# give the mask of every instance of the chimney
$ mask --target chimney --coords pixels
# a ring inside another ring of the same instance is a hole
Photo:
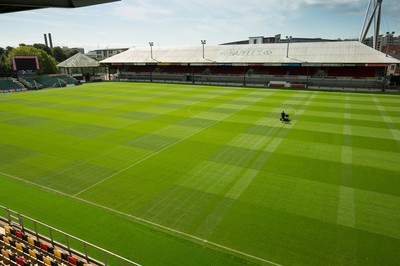
[[[46,47],[48,47],[48,43],[47,36],[48,35],[44,34],[44,39]]]
[[[48,33],[50,47],[52,50],[53,46],[52,39],[51,34],[52,33]]]

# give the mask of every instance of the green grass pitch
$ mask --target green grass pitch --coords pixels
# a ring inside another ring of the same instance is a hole
[[[0,204],[102,247],[144,265],[396,265],[400,260],[400,97],[393,95],[262,89],[141,83],[110,83],[89,84],[76,87],[0,95]],[[286,124],[279,122],[279,115],[283,109],[290,115],[291,122]]]

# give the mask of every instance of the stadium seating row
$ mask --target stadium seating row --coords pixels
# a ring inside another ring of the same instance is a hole
[[[46,265],[75,266],[103,266],[110,265],[109,262],[112,261],[113,265],[130,265],[139,266],[141,265],[74,236],[17,212],[0,205],[0,249],[4,250],[0,255],[0,265],[18,265],[17,257],[20,265],[27,265],[42,266]]]
[[[153,72],[153,74],[160,74],[164,73],[169,74],[189,74],[220,75],[243,75],[244,73],[249,74],[261,75],[284,76],[307,76],[314,77],[312,76],[329,77],[344,77],[363,78],[376,77],[376,69],[372,67],[313,67],[279,66],[251,66],[247,67],[239,66],[226,66],[222,65],[218,66],[191,66],[169,65],[167,66],[154,67],[144,66],[133,66],[125,67],[121,72],[142,73],[146,73]]]
[[[78,258],[67,252],[66,250],[39,239],[32,235],[23,232],[8,225],[4,225],[4,233],[0,233],[1,256],[4,265],[21,265],[25,266],[36,265],[65,266],[69,265],[82,266],[90,266],[90,264],[84,262],[83,259]]]
[[[67,75],[62,75],[58,76],[58,77],[66,83],[64,84],[73,84],[78,85],[79,83],[79,81],[71,76]]]
[[[51,87],[64,87],[71,84],[76,85],[80,84],[80,82],[74,78],[70,76],[66,75],[51,75],[47,76],[21,77],[17,78],[19,79],[7,78],[0,79],[0,93],[6,93],[24,91],[28,89],[39,89]]]
[[[62,87],[66,85],[66,82],[63,80],[53,76],[41,76],[33,78],[44,87]]]
[[[22,84],[15,80],[11,78],[3,78],[5,79],[0,79],[0,90],[3,91],[3,90],[6,91],[15,90],[24,88],[24,86]]]
[[[52,87],[64,87],[70,84],[76,85],[80,84],[79,81],[74,78],[70,76],[64,75],[48,75],[50,76],[46,76],[24,77],[20,78],[20,80],[30,89],[38,89]]]
[[[206,66],[188,66],[168,65],[170,66],[165,66],[153,68],[148,66],[134,66],[126,67],[120,72],[142,73],[148,73],[152,72],[154,74],[164,74],[162,73],[169,74],[207,74],[210,72],[210,68]]]

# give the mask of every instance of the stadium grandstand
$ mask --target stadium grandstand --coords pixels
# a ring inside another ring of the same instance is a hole
[[[136,47],[99,62],[108,66],[111,79],[142,81],[187,82],[206,84],[217,84],[253,86],[268,86],[306,88],[322,87],[339,88],[363,88],[383,90],[389,85],[388,77],[395,73],[396,66],[400,64],[400,60],[394,58],[356,41],[344,41],[342,42],[284,43],[237,45],[220,45],[173,47]]]
[[[52,227],[2,206],[0,206],[0,246],[1,250],[0,257],[0,265],[16,265],[29,266],[34,265],[69,266],[103,266],[112,264],[117,265],[133,265],[137,266],[138,264],[110,252]],[[102,261],[96,259],[90,256],[90,252],[101,254]],[[82,250],[71,249],[71,242],[76,243]],[[46,231],[49,235],[40,234],[39,229]],[[59,235],[61,238],[65,243],[54,239]],[[31,224],[31,228],[27,227]]]
[[[60,74],[52,74],[54,75],[32,76],[19,76],[18,78],[8,77],[4,78],[0,78],[0,93],[8,93],[24,91],[29,90],[35,90],[47,88],[59,87],[63,87],[77,85],[82,84],[78,80],[68,75]]]

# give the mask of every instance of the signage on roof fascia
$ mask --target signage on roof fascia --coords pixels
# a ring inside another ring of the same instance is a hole
[[[263,63],[265,64],[261,64],[264,66],[281,66],[281,63]]]
[[[390,64],[377,63],[373,63],[369,64],[370,63],[366,64],[365,65],[365,66],[370,67],[386,67]]]
[[[319,63],[303,63],[300,65],[307,67],[320,67],[323,65]]]
[[[272,51],[267,49],[238,49],[236,50],[228,50],[220,52],[220,55],[223,56],[241,57],[266,56],[271,55],[272,53]]]
[[[346,65],[347,64],[344,64],[340,63],[342,64],[334,63],[323,63],[325,64],[321,64],[321,66],[330,67],[342,67]]]
[[[194,63],[184,64],[182,65],[189,66],[217,66],[221,65],[219,64],[215,62],[216,63]]]
[[[281,66],[282,66],[297,67],[302,65],[299,63],[282,63]]]

